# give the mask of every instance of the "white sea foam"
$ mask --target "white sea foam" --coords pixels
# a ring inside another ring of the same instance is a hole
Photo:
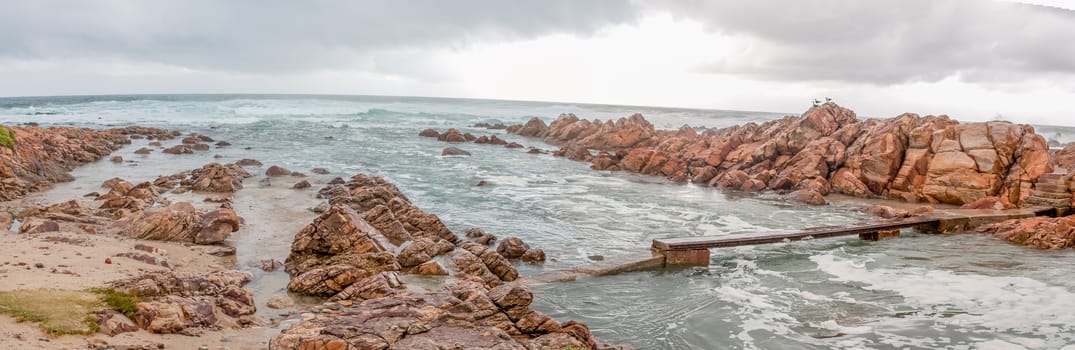
[[[929,321],[948,327],[964,328],[973,333],[990,334],[1001,332],[1030,335],[1050,346],[1066,344],[1075,340],[1072,334],[1075,329],[1075,294],[1063,287],[1052,286],[1037,280],[1024,277],[1003,277],[958,273],[942,270],[929,270],[918,268],[905,268],[897,270],[882,268],[868,268],[867,260],[839,257],[830,252],[813,256],[809,259],[816,263],[820,270],[834,276],[833,281],[862,283],[864,289],[896,292],[905,299],[904,303],[913,308],[935,313],[949,313],[950,317],[933,317]],[[1009,341],[1021,338],[1013,337]]]

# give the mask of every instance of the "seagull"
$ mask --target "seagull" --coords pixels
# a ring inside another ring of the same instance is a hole
[[[828,97],[826,97],[825,100],[826,103],[828,103],[832,102],[832,99]]]
[[[818,99],[814,99],[813,102],[813,106],[816,107],[820,106],[821,105],[821,101]]]

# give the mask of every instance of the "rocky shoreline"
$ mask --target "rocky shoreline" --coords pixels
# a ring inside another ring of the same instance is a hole
[[[178,132],[133,127],[100,131],[70,128],[14,128],[19,152],[2,154],[7,227],[17,224],[5,247],[13,258],[22,260],[25,249],[49,241],[47,258],[36,258],[38,268],[46,268],[70,281],[64,289],[105,290],[135,299],[130,310],[103,308],[92,315],[94,326],[86,329],[109,337],[66,336],[57,338],[12,333],[0,346],[145,349],[198,344],[234,348],[311,349],[373,348],[420,349],[446,346],[513,349],[618,348],[598,342],[583,323],[556,321],[529,307],[534,296],[521,284],[514,264],[543,262],[544,253],[511,236],[501,240],[477,228],[469,230],[464,238],[452,232],[437,217],[414,206],[398,188],[383,179],[359,174],[348,180],[329,177],[327,169],[313,168],[314,178],[276,166],[266,168],[258,187],[272,187],[270,179],[284,177],[296,183],[276,191],[307,191],[315,183],[326,185],[317,191],[324,204],[310,209],[321,214],[294,236],[290,255],[284,263],[266,259],[259,268],[270,272],[282,266],[291,277],[286,287],[294,296],[307,295],[321,301],[309,307],[281,294],[259,302],[247,285],[254,275],[234,265],[235,248],[223,244],[232,233],[249,224],[232,205],[233,198],[262,163],[249,158],[226,164],[217,163],[135,184],[117,177],[103,182],[99,191],[48,206],[19,200],[54,183],[73,180],[67,172],[80,164],[104,158],[133,139],[154,140],[135,154],[174,157],[210,150],[207,143],[215,141],[204,135],[188,135],[175,145],[163,144],[180,136]],[[0,278],[29,282],[9,285],[12,290],[50,290],[47,281],[28,277],[35,272],[31,264],[6,262],[0,270]],[[284,330],[276,336],[259,339],[248,336],[241,341],[226,339],[265,327]],[[423,278],[422,288],[408,288],[407,278]],[[257,313],[259,303],[284,312]],[[85,257],[94,264],[71,264],[66,261]],[[225,140],[216,143],[217,148],[231,146]],[[199,338],[219,339],[219,345]],[[442,286],[429,288],[429,281]]]
[[[544,262],[545,252],[512,236],[500,239],[476,227],[456,234],[435,215],[416,207],[398,187],[382,178],[361,174],[343,179],[322,168],[310,169],[311,176],[250,159],[213,163],[135,184],[118,177],[102,182],[99,191],[45,205],[23,200],[57,183],[74,180],[68,172],[79,165],[99,161],[135,140],[146,145],[134,153],[146,157],[178,157],[232,145],[205,135],[138,127],[103,129],[13,127],[17,148],[0,150],[0,226],[16,231],[4,236],[0,251],[10,257],[0,265],[2,292],[65,290],[116,295],[133,300],[128,307],[103,306],[91,314],[82,335],[47,336],[27,325],[0,318],[9,330],[0,341],[2,347],[155,349],[159,346],[294,349],[423,349],[458,348],[539,349],[621,349],[597,340],[583,323],[555,320],[530,306],[534,298],[515,265]],[[1075,146],[1051,151],[1031,127],[1000,122],[962,124],[943,116],[902,115],[896,118],[859,120],[851,110],[830,103],[784,119],[720,129],[657,130],[640,115],[605,122],[562,115],[550,124],[536,118],[520,126],[488,125],[488,130],[501,130],[563,147],[552,155],[589,162],[594,170],[632,172],[744,192],[773,191],[799,203],[824,204],[829,193],[991,209],[1031,206],[1041,200],[1071,203],[1074,181],[1065,171],[1075,166]],[[316,195],[321,204],[311,208],[306,226],[286,234],[292,241],[285,261],[264,260],[257,266],[236,266],[236,248],[224,243],[235,233],[260,223],[234,203],[237,194],[253,190]],[[979,231],[1015,243],[1048,250],[1075,247],[1075,225],[1069,217],[1017,220],[981,227]],[[451,143],[469,142],[519,149],[527,147],[494,135],[476,136],[451,129],[442,134],[430,128],[420,135]],[[256,276],[283,268],[287,280],[279,286],[289,293],[256,294],[250,285]],[[869,211],[878,216],[900,218],[930,211],[929,206],[907,211],[877,206]],[[443,156],[468,156],[464,150],[444,150]],[[525,152],[542,155],[546,151],[530,146]]]

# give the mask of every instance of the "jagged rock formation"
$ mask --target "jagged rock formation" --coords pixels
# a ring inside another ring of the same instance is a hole
[[[322,315],[286,330],[270,342],[270,347],[274,349],[545,349],[597,349],[597,342],[586,326],[575,322],[560,323],[529,307],[533,297],[530,292],[520,287],[506,284],[492,289],[480,281],[462,280],[453,283],[439,291],[420,293],[402,293],[392,297],[369,300],[336,314]]]
[[[154,333],[176,333],[196,335],[199,328],[233,328],[260,323],[253,315],[256,310],[252,293],[240,287],[250,281],[252,277],[249,273],[237,271],[218,271],[203,275],[199,274],[179,274],[167,271],[149,273],[139,276],[109,283],[109,287],[125,293],[137,295],[141,301],[135,305],[136,311],[135,323],[141,328]]]
[[[318,193],[332,204],[330,208],[296,235],[284,268],[293,277],[287,288],[293,292],[326,297],[353,306],[338,313],[324,314],[286,330],[270,343],[273,349],[429,349],[462,348],[533,349],[594,348],[596,343],[586,326],[572,322],[561,324],[529,307],[532,297],[529,291],[510,283],[520,276],[508,259],[486,245],[461,240],[436,217],[417,208],[395,186],[380,178],[360,174],[343,183],[326,186]],[[409,291],[399,278],[401,273],[450,277],[451,282],[441,290],[421,293]],[[503,245],[505,252],[517,258],[528,253],[531,261],[544,261],[544,253],[527,247],[516,237]],[[491,236],[476,228],[468,232],[469,236],[491,240]]]
[[[67,127],[42,128],[34,126],[15,126],[10,128],[15,134],[14,151],[6,148],[0,149],[0,200],[10,200],[20,198],[31,192],[40,191],[53,183],[70,181],[72,177],[67,173],[76,166],[97,160],[129,143],[132,136],[149,139],[172,139],[180,133],[151,128],[131,127],[117,129],[101,130]]]
[[[1052,171],[1045,139],[1030,126],[999,122],[961,124],[944,116],[924,116],[905,114],[895,118],[859,120],[853,111],[830,102],[801,114],[759,124],[752,123],[721,129],[707,129],[700,132],[686,126],[674,131],[657,130],[639,114],[613,121],[587,120],[565,113],[547,126],[537,118],[524,125],[509,127],[509,132],[541,138],[547,142],[564,146],[557,155],[592,162],[595,170],[621,170],[668,177],[672,181],[697,183],[746,191],[772,190],[785,193],[801,190],[815,191],[823,195],[833,192],[865,197],[880,197],[962,205],[990,195],[1021,205],[1030,194],[1039,176]],[[595,157],[590,155],[590,148],[601,152]]]

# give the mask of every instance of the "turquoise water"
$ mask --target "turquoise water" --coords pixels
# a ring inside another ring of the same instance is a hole
[[[491,134],[529,146],[556,149],[539,141],[467,126],[479,122],[519,123],[535,116],[550,120],[567,111],[583,118],[611,119],[641,112],[659,128],[677,128],[681,125],[720,127],[781,117],[773,113],[479,100],[344,96],[172,95],[164,96],[45,97],[0,99],[0,123],[68,124],[98,128],[136,124],[203,133],[235,146],[165,162],[152,157],[128,167],[126,177],[149,179],[213,161],[212,154],[221,154],[225,162],[249,157],[303,172],[319,166],[346,177],[360,172],[384,177],[398,185],[418,206],[441,217],[454,231],[479,226],[499,237],[515,235],[546,251],[551,260],[541,267],[520,265],[523,275],[584,264],[591,255],[611,256],[644,250],[657,237],[723,234],[745,234],[852,223],[868,219],[855,210],[865,203],[845,200],[826,207],[793,206],[772,195],[746,195],[690,185],[669,184],[661,178],[590,170],[588,164],[489,145],[456,145],[474,154],[470,157],[440,157],[444,143],[416,136],[421,129],[455,127],[476,135]],[[1038,252],[975,235],[932,236],[910,234],[901,239],[869,244],[852,239],[834,239],[714,251],[710,269],[651,271],[533,286],[538,294],[535,307],[561,320],[576,319],[588,324],[601,339],[647,349],[861,349],[943,348],[952,349],[1056,349],[1075,342],[1075,281],[1071,280],[1075,251]],[[237,241],[274,237],[261,255],[285,253],[292,232],[246,232]],[[1039,132],[1063,141],[1075,134],[1068,128],[1039,127]],[[473,186],[482,180],[490,186]]]

